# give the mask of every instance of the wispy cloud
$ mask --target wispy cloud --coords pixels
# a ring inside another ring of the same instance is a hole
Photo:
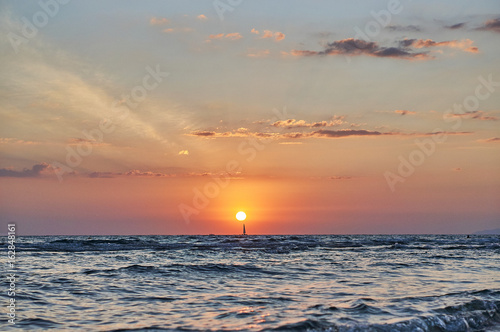
[[[197,17],[198,20],[202,20],[203,21],[208,19],[207,16],[206,16],[203,14],[199,15]]]
[[[11,144],[30,145],[35,145],[42,144],[39,142],[31,141],[21,140],[23,139],[9,138],[0,138],[0,144]]]
[[[404,116],[405,115],[413,115],[417,113],[413,111],[403,110],[395,110],[394,113]]]
[[[109,143],[101,142],[99,142],[95,140],[80,138],[72,138],[67,141],[67,143],[70,145],[82,145],[89,144],[95,146],[105,146],[110,145]]]
[[[418,26],[414,25],[388,25],[386,28],[387,30],[397,32],[418,32],[422,31],[422,28]]]
[[[193,28],[187,27],[183,27],[179,28],[166,28],[162,30],[162,32],[167,33],[184,33],[193,32],[194,30]]]
[[[331,176],[327,179],[334,180],[345,180],[352,179],[352,176]]]
[[[487,121],[497,121],[499,117],[494,116],[490,116],[485,113],[486,112],[481,111],[477,111],[467,112],[459,114],[453,113],[452,114],[448,114],[449,117],[459,117],[467,119],[473,119]]]
[[[244,37],[239,33],[235,32],[236,33],[231,33],[223,34],[225,33],[216,34],[212,34],[207,37],[211,40],[220,40],[224,39],[229,40],[238,40]]]
[[[259,58],[262,57],[266,57],[270,55],[270,50],[266,49],[265,50],[253,51],[248,52],[247,55],[249,57]]]
[[[479,140],[478,141],[478,142],[493,143],[500,143],[500,137],[493,137],[491,138]]]

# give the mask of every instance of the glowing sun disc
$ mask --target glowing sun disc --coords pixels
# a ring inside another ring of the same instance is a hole
[[[244,221],[246,219],[246,215],[245,212],[241,211],[239,211],[236,215],[236,219],[240,221]]]

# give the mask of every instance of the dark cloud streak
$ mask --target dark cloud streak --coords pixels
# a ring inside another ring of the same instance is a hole
[[[31,169],[29,169],[25,168],[25,169],[21,171],[17,171],[9,169],[4,168],[0,169],[0,177],[16,177],[29,178],[38,177],[42,175],[43,171],[50,167],[49,164],[43,163],[39,163],[41,164],[37,164],[33,165]]]
[[[500,18],[494,18],[496,19],[489,20],[484,23],[484,25],[478,28],[477,29],[477,30],[490,31],[500,33]]]

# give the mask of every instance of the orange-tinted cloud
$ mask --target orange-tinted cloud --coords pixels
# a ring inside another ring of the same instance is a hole
[[[269,50],[265,49],[267,50],[262,50],[250,53],[247,53],[247,56],[250,57],[266,57],[270,54],[270,50]]]
[[[352,177],[350,176],[331,176],[327,179],[334,180],[343,180],[352,179]]]
[[[498,120],[498,117],[494,116],[487,116],[485,112],[481,111],[477,111],[467,112],[459,114],[454,113],[450,114],[448,114],[448,117],[459,117],[469,119],[473,119],[487,121],[494,121]]]
[[[150,20],[150,24],[153,25],[164,25],[169,23],[169,20],[165,18],[159,17],[152,17]]]
[[[161,30],[165,33],[173,33],[182,32],[186,33],[187,32],[191,32],[195,30],[193,28],[185,27],[183,28],[168,28]]]
[[[209,39],[214,40],[218,39],[221,40],[223,39],[236,40],[243,38],[243,36],[239,33],[229,33],[227,34],[222,33],[218,34],[213,34],[209,35]]]
[[[11,138],[0,138],[0,144],[13,144],[30,145],[34,145],[41,144],[40,142],[30,141],[26,141],[21,139]]]
[[[288,120],[276,121],[271,125],[275,127],[280,127],[288,129],[297,128],[311,128],[326,127],[330,127],[340,125],[346,123],[342,120],[345,118],[340,116],[336,116],[330,121],[324,121],[309,123],[303,120],[289,119]]]
[[[202,15],[199,15],[198,14],[197,19],[202,20],[207,20],[208,19],[205,15],[201,14]]]
[[[72,138],[67,141],[67,143],[70,145],[85,145],[87,144],[95,146],[103,146],[110,145],[109,143],[99,142],[95,140],[91,140],[82,138]]]
[[[257,30],[254,28],[252,28],[251,33],[253,33],[259,35],[261,39],[273,38],[276,41],[280,41],[284,39],[285,39],[285,34],[281,32],[277,32],[279,31],[274,32],[270,30],[263,30],[262,34]]]
[[[478,140],[478,142],[493,143],[500,143],[500,137],[494,137],[490,138],[481,140]]]
[[[430,39],[405,39],[399,42],[401,46],[406,47],[413,47],[418,49],[422,48],[439,47],[445,47],[456,48],[462,50],[466,52],[474,53],[478,53],[479,51],[477,47],[473,46],[473,41],[469,39],[460,40],[456,40],[437,42]]]

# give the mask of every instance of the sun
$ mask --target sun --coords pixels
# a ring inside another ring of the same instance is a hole
[[[246,213],[242,211],[239,211],[236,215],[236,219],[240,221],[244,221],[246,218]]]

